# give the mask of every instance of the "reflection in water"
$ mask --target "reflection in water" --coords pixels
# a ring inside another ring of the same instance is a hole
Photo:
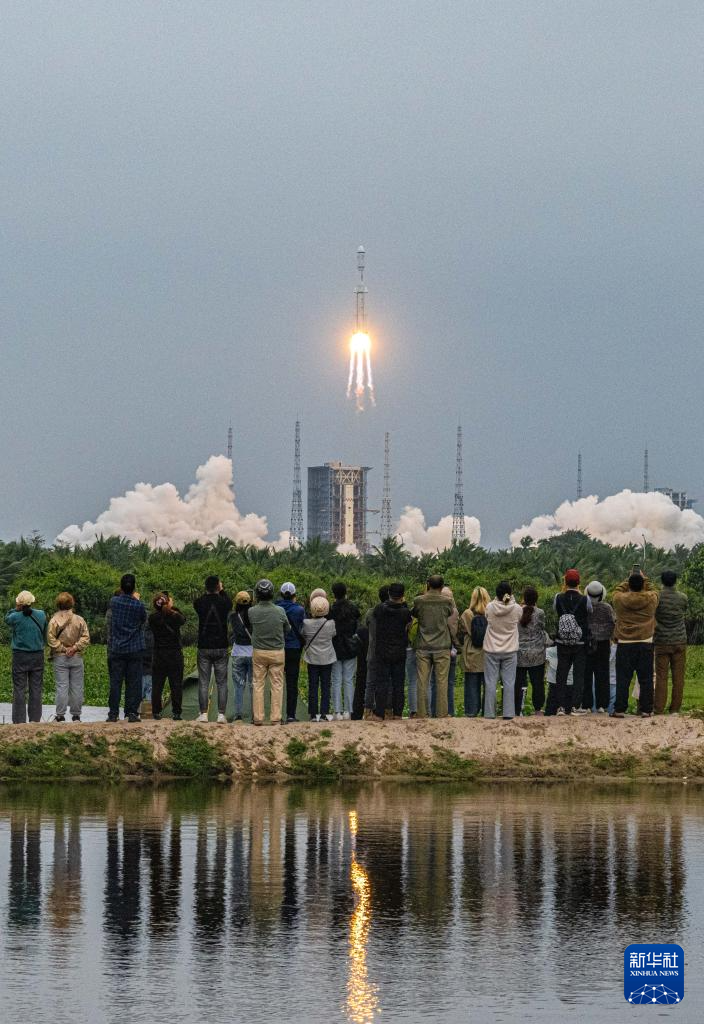
[[[684,789],[595,789],[588,795],[571,788],[374,787],[308,790],[295,787],[172,788],[104,793],[100,788],[0,790],[0,921],[0,987],[11,1018],[34,1016],[26,976],[62,977],[79,1017],[92,1019],[84,991],[97,990],[109,1008],[135,993],[125,1012],[136,1024],[231,1020],[234,1005],[239,1019],[281,1022],[301,1016],[309,1024],[342,1016],[353,1024],[370,1024],[379,1013],[407,1020],[465,1020],[470,1005],[477,1019],[489,1019],[495,998],[494,977],[481,964],[512,963],[512,985],[501,999],[523,1019],[559,1020],[578,1001],[586,1021],[600,1018],[598,994],[618,987],[619,958],[627,943],[652,940],[703,943],[704,812],[696,792]],[[535,1018],[520,999],[520,991],[540,993]],[[286,992],[279,1004],[264,997],[274,991]],[[589,953],[607,951],[607,967]]]
[[[367,1024],[371,1021],[378,1006],[377,987],[369,983],[367,964],[367,946],[371,922],[371,895],[369,878],[366,871],[356,858],[355,842],[358,830],[358,820],[356,811],[349,811],[349,829],[352,840],[352,855],[350,869],[350,876],[356,900],[355,908],[350,921],[349,952],[350,961],[347,988],[347,1006],[349,1019],[356,1024]]]

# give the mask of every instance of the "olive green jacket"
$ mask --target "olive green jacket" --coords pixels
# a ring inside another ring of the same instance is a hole
[[[655,625],[654,643],[664,645],[671,645],[686,644],[687,638],[685,618],[688,610],[688,599],[686,595],[672,587],[664,587],[660,593],[659,602],[655,613],[656,627]]]

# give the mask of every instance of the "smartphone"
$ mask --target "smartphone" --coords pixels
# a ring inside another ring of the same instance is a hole
[[[634,563],[632,567],[632,574],[638,574],[641,572],[641,568],[640,564],[636,563]]]

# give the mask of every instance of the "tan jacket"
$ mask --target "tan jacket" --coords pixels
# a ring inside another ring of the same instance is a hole
[[[48,641],[51,657],[65,654],[69,648],[76,647],[76,654],[82,654],[91,642],[87,624],[83,618],[70,610],[56,612],[49,621],[48,630]]]
[[[484,653],[483,648],[475,648],[471,641],[471,623],[474,616],[473,612],[468,608],[463,613],[459,620],[458,633],[458,641],[461,645],[461,653],[462,667],[465,672],[478,673],[484,673]]]
[[[652,640],[655,629],[655,612],[660,597],[646,578],[643,591],[638,592],[629,590],[628,581],[625,581],[616,588],[613,595],[613,605],[616,617],[615,640],[622,642],[643,642]]]

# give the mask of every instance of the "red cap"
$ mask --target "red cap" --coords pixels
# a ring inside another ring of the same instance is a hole
[[[578,570],[574,569],[570,569],[566,571],[564,578],[567,585],[574,586],[579,584],[580,580],[580,574]]]

